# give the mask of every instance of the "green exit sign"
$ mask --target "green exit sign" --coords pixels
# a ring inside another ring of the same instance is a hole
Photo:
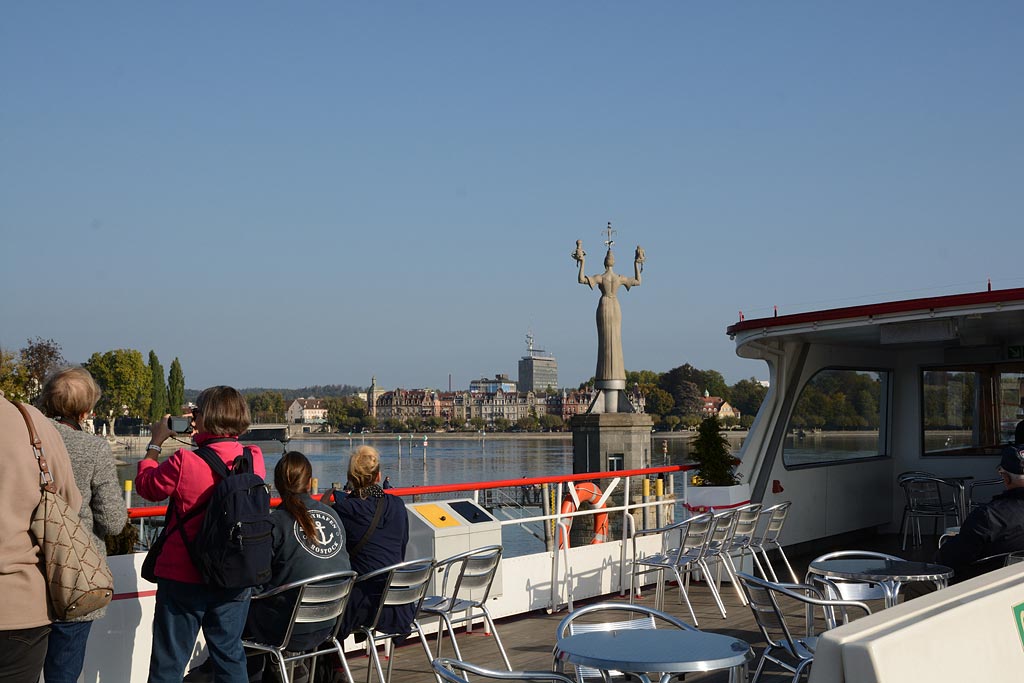
[[[1024,648],[1024,603],[1020,603],[1012,607],[1014,619],[1020,640]]]
[[[1024,345],[1014,345],[1012,346],[1008,346],[1007,352],[1007,356],[1008,360],[1024,360]]]

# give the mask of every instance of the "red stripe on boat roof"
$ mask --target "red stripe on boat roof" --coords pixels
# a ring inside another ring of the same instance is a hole
[[[843,319],[890,314],[926,309],[941,309],[1024,300],[1024,288],[1008,289],[913,299],[855,306],[739,321],[727,328],[727,334],[732,335],[747,330]]]

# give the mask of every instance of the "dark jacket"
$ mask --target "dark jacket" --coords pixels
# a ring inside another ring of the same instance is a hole
[[[386,494],[379,498],[371,497],[364,499],[351,495],[337,500],[334,506],[345,528],[352,569],[361,575],[405,560],[405,552],[409,537],[408,517],[404,502],[397,496]],[[347,636],[356,626],[367,625],[376,612],[384,587],[383,580],[369,583],[361,582],[356,584],[352,594],[342,629]],[[387,607],[382,612],[377,630],[381,632],[408,634],[414,617],[414,606]],[[365,535],[373,519],[378,501],[385,507],[376,529],[357,555],[351,553]]]
[[[319,575],[350,569],[345,533],[335,510],[306,495],[303,500],[312,517],[318,532],[317,537],[310,539],[305,536],[300,525],[291,514],[281,507],[271,514],[273,551],[272,566],[272,579],[262,587],[263,591]],[[247,632],[276,645],[283,636],[297,597],[297,590],[263,600],[253,600],[250,604]],[[299,623],[293,628],[293,634],[307,634],[321,630],[319,624]]]
[[[954,572],[953,582],[959,582],[1002,566],[1003,558],[975,565],[976,560],[1004,553],[1024,550],[1024,488],[1014,488],[997,495],[987,504],[972,511],[961,526],[959,533],[946,541],[937,554],[937,561],[952,568]]]

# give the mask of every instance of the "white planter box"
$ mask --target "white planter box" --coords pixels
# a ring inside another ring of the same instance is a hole
[[[720,509],[732,507],[747,502],[749,498],[749,485],[744,483],[731,486],[705,486],[699,487],[691,485],[687,487],[685,504],[687,509],[693,512],[704,511],[710,508]]]

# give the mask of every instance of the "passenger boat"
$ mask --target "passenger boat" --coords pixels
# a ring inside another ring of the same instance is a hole
[[[794,502],[783,533],[784,544],[823,543],[826,538],[852,533],[894,532],[900,525],[903,507],[896,475],[905,470],[927,470],[943,476],[990,478],[997,464],[999,445],[1007,440],[1024,406],[1024,288],[899,301],[740,321],[728,328],[740,356],[767,362],[771,386],[740,452],[739,472],[750,487],[750,499],[769,505],[788,500]],[[675,502],[668,498],[625,502],[603,511],[621,520],[607,541],[503,559],[500,594],[489,605],[495,618],[554,612],[588,597],[626,593],[631,553],[629,513],[646,506],[667,518]],[[148,664],[155,587],[138,576],[144,554],[110,557],[117,593],[105,619],[94,624],[85,665],[86,681],[145,681]],[[813,388],[855,380],[866,386],[866,395],[847,400],[875,401],[878,422],[854,425],[866,447],[833,449],[811,421],[794,426],[792,419]],[[678,466],[643,470],[391,490],[398,495],[480,499],[483,491],[537,484],[549,486],[557,503],[577,480],[597,481],[604,491],[630,487],[634,477],[676,476],[675,494],[685,500],[687,486]],[[555,504],[548,514],[498,522],[503,527],[530,523],[557,526],[566,518],[593,512],[566,510]],[[132,510],[133,519],[160,513],[159,509]],[[657,547],[657,537],[643,538],[647,551]],[[200,641],[195,656],[202,658]]]

